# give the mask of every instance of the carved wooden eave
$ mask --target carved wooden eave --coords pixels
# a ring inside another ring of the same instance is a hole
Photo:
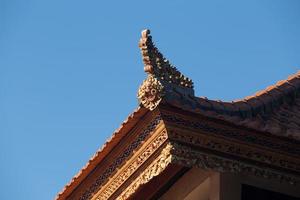
[[[193,82],[184,76],[166,60],[154,45],[149,30],[143,31],[139,45],[141,49],[147,77],[138,91],[138,97],[141,105],[121,126],[80,172],[64,189],[56,198],[60,200],[65,199],[79,200],[130,199],[152,199],[162,192],[162,188],[173,178],[183,173],[189,168],[196,167],[209,171],[226,172],[246,175],[274,181],[296,187],[300,185],[300,163],[299,118],[299,92],[300,86],[299,73],[254,96],[230,103],[210,100],[194,96]],[[150,184],[158,184],[154,187],[147,188]]]

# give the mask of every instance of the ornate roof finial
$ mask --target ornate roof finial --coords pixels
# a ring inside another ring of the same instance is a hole
[[[138,97],[141,104],[145,107],[151,110],[155,109],[160,102],[164,99],[170,99],[170,97],[174,98],[174,90],[177,94],[179,93],[184,96],[189,95],[194,96],[193,84],[192,80],[186,77],[182,74],[173,66],[169,62],[159,51],[152,42],[152,38],[150,34],[150,30],[147,29],[142,31],[142,36],[139,43],[139,47],[140,47],[144,64],[144,70],[148,75],[147,79],[143,83],[140,87],[138,93]]]

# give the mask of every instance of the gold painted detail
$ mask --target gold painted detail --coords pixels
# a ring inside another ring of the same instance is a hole
[[[262,149],[250,147],[247,145],[237,144],[233,142],[228,142],[223,139],[223,140],[205,135],[195,133],[191,135],[189,132],[185,132],[178,130],[172,129],[168,131],[170,139],[181,142],[198,146],[203,148],[220,152],[225,153],[231,155],[242,157],[246,159],[250,159],[260,163],[263,163],[271,166],[275,166],[286,169],[300,172],[300,160],[296,158],[285,155],[279,154],[275,152],[271,151],[267,151]]]
[[[239,173],[243,174],[252,175],[260,178],[273,179],[277,180],[280,182],[285,182],[290,184],[295,185],[299,183],[300,179],[299,177],[291,174],[279,171],[265,167],[261,167],[245,163],[244,162],[218,156],[201,152],[197,150],[195,150],[190,147],[180,144],[172,143],[173,147],[172,154],[173,159],[173,163],[189,167],[198,167],[204,169],[215,170],[221,172],[226,172]]]
[[[140,186],[147,183],[148,182],[153,178],[158,175],[165,170],[172,160],[172,156],[170,152],[171,152],[172,146],[171,144],[167,144],[165,148],[164,148],[159,156],[153,161],[151,165],[144,170],[130,185],[125,189],[117,199],[118,200],[124,200],[128,199],[131,195],[135,193]]]
[[[128,146],[121,155],[117,157],[109,167],[99,176],[91,186],[86,189],[79,199],[82,200],[87,200],[91,199],[102,186],[106,184],[109,179],[118,169],[121,166],[133,155],[135,150],[139,149],[144,141],[151,135],[153,134],[155,129],[157,128],[160,123],[162,119],[160,115],[159,115],[152,121],[150,123],[138,136],[132,143],[128,145]]]
[[[297,158],[300,153],[300,149],[298,144],[293,142],[289,142],[284,140],[280,140],[271,138],[262,134],[251,133],[247,131],[242,131],[238,129],[221,126],[214,123],[206,122],[203,120],[190,120],[186,118],[180,116],[173,113],[162,113],[162,117],[165,122],[170,123],[188,130],[195,131],[200,131],[206,134],[210,135],[214,135],[218,137],[224,137],[229,139],[234,140],[251,145],[253,145],[262,149],[266,148],[272,151],[275,151],[281,154],[288,154]]]
[[[110,198],[113,194],[130,176],[148,159],[168,138],[166,130],[163,130],[140,154],[128,165],[127,165],[123,168],[122,168],[112,177],[112,181],[109,182],[102,188],[96,193],[100,194],[96,197],[96,200],[106,200]]]

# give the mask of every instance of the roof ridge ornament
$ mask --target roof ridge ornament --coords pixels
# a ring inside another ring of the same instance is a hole
[[[152,38],[150,34],[150,30],[147,29],[142,31],[142,36],[139,42],[139,48],[141,49],[142,57],[144,64],[144,70],[147,74],[147,78],[142,84],[139,89],[138,93],[138,97],[139,101],[142,105],[150,110],[154,110],[159,104],[163,100],[168,100],[176,98],[180,94],[182,99],[182,96],[194,96],[193,84],[192,80],[186,77],[173,66],[170,63],[159,51],[152,42]]]

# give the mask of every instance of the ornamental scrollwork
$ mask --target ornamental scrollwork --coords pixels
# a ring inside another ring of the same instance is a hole
[[[99,190],[99,194],[96,199],[99,200],[104,200],[109,199],[118,188],[144,163],[168,138],[166,130],[163,130],[136,158],[129,165],[123,169],[121,167],[120,172],[121,173],[117,173],[111,178],[112,180],[111,182]]]
[[[166,169],[168,165],[172,162],[172,156],[170,152],[171,152],[172,146],[171,144],[167,144],[165,148],[164,148],[159,156],[153,161],[151,165],[150,165],[132,182],[121,194],[121,195],[117,197],[117,200],[125,200],[129,198],[132,194],[134,194],[141,185],[145,184],[158,175]]]
[[[82,200],[89,200],[107,181],[112,174],[133,154],[134,150],[138,149],[142,144],[142,142],[150,136],[162,120],[161,116],[160,115],[156,117],[155,118],[151,123],[144,129],[134,141],[130,144],[128,146],[120,156],[116,158],[112,164],[105,170],[87,190],[83,193],[79,199]]]
[[[142,105],[150,110],[154,110],[161,101],[163,96],[164,96],[164,87],[156,77],[152,75],[148,75],[147,79],[145,80],[144,81],[140,87],[138,93],[138,98],[140,102]]]
[[[180,71],[178,71],[176,67],[172,66],[170,63],[163,55],[155,45],[152,40],[152,36],[150,34],[150,30],[147,29],[142,31],[142,36],[139,42],[139,46],[141,50],[143,62],[144,62],[144,71],[150,74],[154,75],[161,80],[181,87],[188,88],[193,88],[193,81],[187,77],[183,75]]]
[[[252,175],[260,178],[271,179],[275,179],[281,182],[285,182],[294,185],[299,184],[300,178],[290,174],[274,170],[269,168],[256,166],[239,161],[210,154],[205,153],[195,150],[190,147],[183,145],[172,143],[173,147],[172,152],[173,159],[172,159],[174,163],[185,166],[190,167],[198,167],[202,169],[215,170],[215,171],[224,172],[239,173],[248,175]]]
[[[286,155],[276,154],[275,152],[265,151],[261,149],[252,148],[247,146],[226,141],[218,138],[210,137],[206,135],[198,134],[191,134],[184,132],[176,131],[171,128],[168,132],[169,136],[172,141],[178,141],[182,143],[191,144],[195,146],[228,154],[228,155],[232,155],[253,160],[257,162],[279,167],[295,171],[300,171],[300,164],[299,160],[295,159]]]
[[[172,66],[168,60],[161,54],[152,41],[152,37],[150,34],[150,30],[143,30],[141,38],[139,44],[141,51],[144,64],[144,70],[147,74],[147,78],[140,87],[138,93],[138,98],[140,103],[146,108],[150,110],[154,110],[164,97],[176,96],[179,94],[182,96],[179,98],[184,98],[187,96],[194,96],[193,81],[187,77],[182,74],[176,67]]]
[[[295,155],[300,155],[300,150],[299,145],[294,144],[296,143],[287,142],[283,140],[273,140],[261,134],[249,134],[245,131],[241,131],[237,129],[227,127],[217,126],[209,122],[202,121],[198,120],[189,120],[178,116],[172,113],[162,113],[162,117],[164,121],[174,124],[178,126],[185,127],[189,129],[199,130],[208,133],[224,137],[233,139],[250,144],[262,146],[274,150]]]

